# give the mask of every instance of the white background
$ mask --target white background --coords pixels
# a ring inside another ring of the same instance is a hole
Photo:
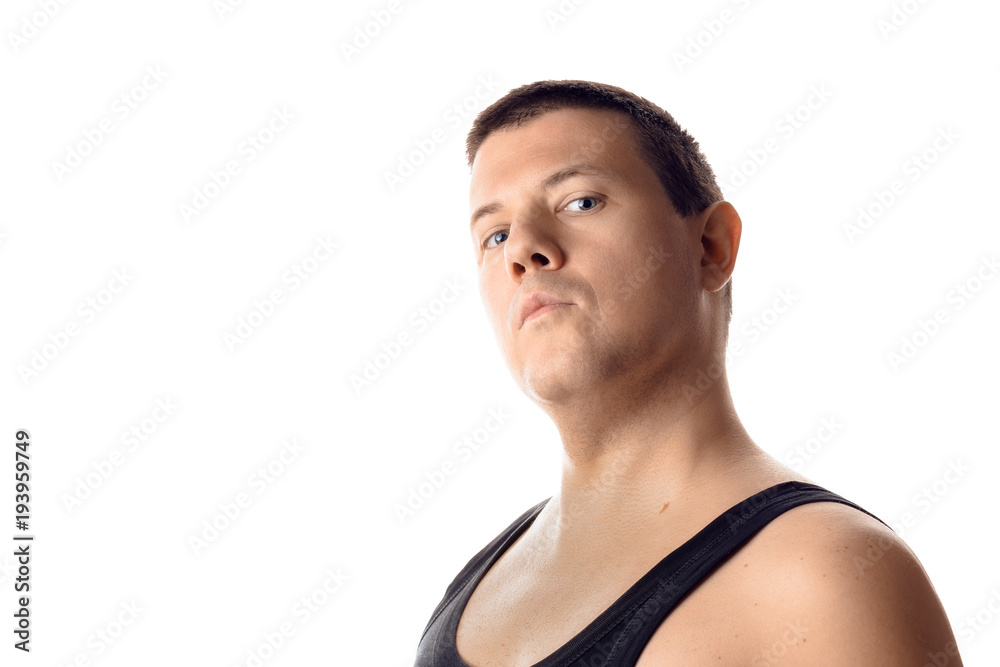
[[[167,3],[69,2],[47,17],[37,2],[15,0],[3,7],[0,239],[2,540],[13,545],[13,443],[17,428],[32,435],[32,654],[12,650],[13,547],[2,547],[3,664],[243,665],[285,621],[295,630],[264,665],[408,665],[442,591],[468,559],[523,511],[556,491],[560,446],[553,425],[513,385],[481,309],[470,237],[464,137],[475,113],[512,88],[539,79],[586,79],[619,85],[664,106],[699,142],[723,184],[751,170],[741,187],[726,190],[745,222],[735,276],[732,339],[746,346],[728,367],[737,409],[755,441],[783,462],[830,418],[843,425],[801,468],[810,478],[894,523],[909,511],[917,521],[902,533],[923,562],[950,616],[968,665],[1000,650],[1000,622],[986,606],[1000,591],[995,523],[998,281],[982,262],[1000,252],[994,205],[998,140],[996,5],[988,2],[910,2],[888,34],[892,2],[610,3],[512,3],[404,2],[387,15],[387,3],[247,2],[223,13],[209,0]],[[897,178],[906,189],[852,243],[844,229]],[[448,459],[458,469],[404,521],[395,508]],[[482,426],[492,408],[511,417],[473,456],[462,459],[452,445]],[[889,358],[940,308],[948,318],[905,364],[894,367]],[[403,332],[412,341],[359,392],[350,380]],[[275,288],[285,299],[237,346],[225,341]],[[181,212],[232,159],[241,170],[187,221]],[[293,438],[302,451],[264,487],[251,478]],[[440,128],[433,152],[393,189],[385,180]],[[955,138],[915,180],[907,168],[948,127]],[[338,571],[347,580],[307,616],[296,605]],[[794,305],[752,339],[753,318],[765,318],[780,289],[794,294]],[[205,527],[243,492],[251,502],[210,541]],[[392,19],[349,58],[344,52],[374,12]],[[109,646],[98,638],[132,602],[142,610]],[[771,137],[778,145],[760,167],[745,161]],[[295,115],[280,132],[263,134],[276,109]],[[69,172],[53,166],[76,149],[88,154]],[[952,290],[971,281],[976,295],[959,308]],[[293,266],[315,269],[298,285],[282,279]],[[245,141],[259,133],[268,142],[249,161]],[[104,118],[112,128],[95,147],[86,144]],[[146,427],[143,441],[131,449],[121,434]],[[449,282],[458,285],[458,299],[437,310]],[[313,261],[319,237],[340,246]],[[439,313],[424,327],[412,319],[431,306]],[[990,622],[974,631],[963,619],[978,612]],[[158,424],[157,399],[178,406]],[[782,119],[798,112],[798,128],[789,136]],[[915,499],[924,488],[938,490],[933,503]],[[943,482],[953,462],[969,471]],[[87,299],[105,300],[90,318]]]

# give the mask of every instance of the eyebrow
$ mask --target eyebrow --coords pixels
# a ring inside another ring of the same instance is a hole
[[[543,190],[549,190],[569,179],[580,175],[601,176],[610,177],[607,172],[595,166],[584,164],[578,164],[562,169],[546,177],[542,184]],[[495,201],[477,208],[471,219],[470,228],[474,226],[478,220],[501,210],[504,206],[499,202]]]

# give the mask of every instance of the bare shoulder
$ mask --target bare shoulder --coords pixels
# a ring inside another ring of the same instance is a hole
[[[836,502],[817,502],[795,507],[769,523],[686,598],[658,628],[645,648],[639,665],[709,664],[842,666],[847,665],[895,667],[928,665],[962,667],[950,623],[925,570],[911,549],[888,527],[857,509]]]
[[[787,665],[860,665],[905,666],[929,664],[954,667],[962,664],[948,618],[928,576],[914,552],[891,529],[870,516],[842,503],[822,502],[800,506],[779,517],[754,538],[760,543],[753,561],[758,570],[757,585],[750,588],[754,596],[768,596],[767,606],[774,614],[762,617],[755,633],[759,641],[787,636],[787,621],[797,621],[801,640],[782,662]]]

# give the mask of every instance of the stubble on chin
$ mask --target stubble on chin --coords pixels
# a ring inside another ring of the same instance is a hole
[[[607,345],[608,337],[607,332],[581,312],[566,314],[564,321],[551,324],[540,322],[533,326],[552,326],[548,331],[541,330],[529,332],[537,337],[530,341],[531,348],[522,350],[517,373],[519,384],[526,395],[539,402],[557,402],[579,397],[581,392],[593,392],[595,383],[615,374],[620,363],[617,353]]]

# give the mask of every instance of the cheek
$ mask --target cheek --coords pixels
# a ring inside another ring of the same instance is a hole
[[[510,295],[498,287],[496,277],[491,275],[491,271],[488,267],[481,270],[479,284],[480,296],[491,325],[498,336],[502,335],[506,322]]]
[[[667,314],[676,311],[690,289],[690,280],[685,278],[684,269],[678,261],[677,254],[666,256],[666,251],[659,246],[652,250],[644,245],[626,257],[621,256],[606,262],[603,268],[603,277],[599,298],[602,314],[620,319],[650,318],[653,313]]]

